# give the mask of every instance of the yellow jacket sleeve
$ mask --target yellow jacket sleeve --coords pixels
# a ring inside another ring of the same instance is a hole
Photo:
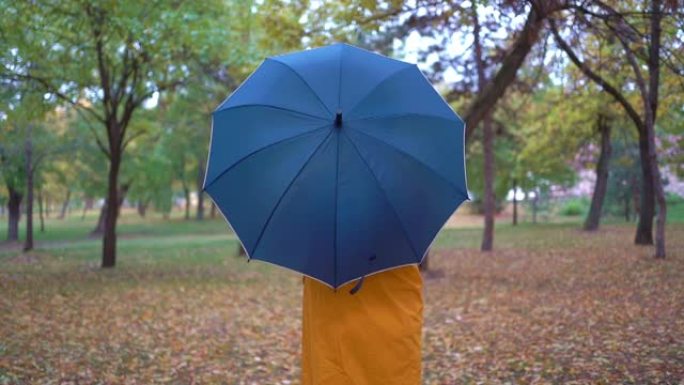
[[[352,282],[334,290],[313,279],[304,277],[302,351],[302,385],[419,385],[421,381],[421,339],[423,306],[422,291],[422,279],[417,267],[412,265],[390,270],[366,277],[359,291],[352,295],[350,291],[357,281]]]

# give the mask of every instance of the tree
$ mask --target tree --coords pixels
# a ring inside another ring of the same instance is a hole
[[[602,212],[604,202],[607,190],[609,174],[609,165],[612,154],[611,135],[611,122],[607,116],[603,114],[599,114],[597,118],[596,128],[600,135],[600,150],[598,160],[596,164],[596,181],[593,192],[589,211],[583,226],[585,231],[594,231],[598,229]]]
[[[20,104],[10,116],[23,128],[25,138],[24,143],[24,150],[26,185],[26,232],[24,246],[24,251],[32,250],[34,246],[33,237],[34,232],[33,219],[33,208],[35,191],[34,187],[37,171],[46,157],[57,150],[57,144],[53,140],[53,135],[42,125],[42,121],[50,106],[46,104],[41,94],[30,88],[21,94]],[[42,219],[42,203],[40,213]],[[41,227],[44,225],[41,219]]]
[[[494,133],[492,127],[491,114],[489,111],[483,118],[482,124],[483,130],[484,176],[484,195],[483,199],[484,213],[484,226],[483,237],[481,247],[481,251],[490,251],[493,249],[494,233],[494,224],[496,209],[494,187]],[[483,58],[483,52],[480,23],[477,3],[474,1],[471,7],[473,30],[474,53],[477,71],[478,85],[479,92],[484,88],[487,81],[485,75],[485,70],[486,64]]]
[[[635,138],[636,134],[632,131],[620,130],[612,141],[612,155],[610,171],[610,176],[606,196],[606,208],[609,214],[623,217],[626,223],[633,219],[634,214],[638,215],[639,207],[639,190],[641,174],[639,163],[639,154],[638,143]],[[624,118],[613,122],[616,126],[621,125],[629,125],[630,121],[624,122]]]
[[[510,4],[495,10],[498,19],[490,18],[484,22],[488,30],[504,31],[516,36],[503,42],[494,42],[490,37],[485,44],[483,27],[478,15],[478,2],[473,2],[468,6],[429,1],[417,1],[413,2],[395,1],[379,4],[375,2],[352,1],[352,6],[346,3],[330,7],[320,7],[306,16],[311,24],[309,31],[323,32],[323,39],[346,39],[354,42],[360,40],[374,48],[390,46],[394,38],[404,38],[410,33],[416,32],[433,41],[422,55],[423,59],[435,54],[440,58],[432,64],[431,78],[439,80],[448,68],[459,73],[459,68],[465,68],[465,73],[460,73],[464,80],[453,87],[445,98],[452,103],[466,95],[470,96],[469,102],[462,115],[466,124],[466,140],[470,139],[481,121],[484,132],[485,184],[484,194],[485,222],[482,250],[491,250],[493,246],[493,237],[495,206],[494,181],[494,136],[491,121],[494,106],[515,79],[528,54],[538,40],[546,18],[563,8],[560,1],[528,1],[529,11],[519,4]],[[444,48],[450,44],[451,36],[463,34],[463,25],[472,25],[474,40],[474,60],[477,73],[477,88],[473,87],[472,75],[468,73],[470,68],[461,58],[469,56],[459,52],[455,58]],[[499,19],[510,18],[527,11],[526,21],[519,31],[515,31]],[[493,63],[485,63],[483,56],[483,46],[487,43],[493,46],[492,51],[504,53],[488,57]],[[323,41],[317,36],[312,38],[318,45]],[[493,74],[486,80],[485,71]],[[331,30],[326,25],[338,26]],[[486,6],[490,6],[489,2],[482,2]]]
[[[576,42],[579,36],[575,35],[572,46],[566,41],[557,25],[558,21],[551,18],[550,26],[557,45],[567,56],[586,76],[614,98],[623,108],[632,121],[639,135],[639,143],[642,173],[641,208],[635,241],[638,244],[653,244],[652,227],[655,208],[654,201],[658,202],[658,216],[656,234],[656,258],[665,258],[665,233],[666,203],[658,165],[655,144],[655,130],[659,99],[660,71],[663,65],[671,66],[671,61],[684,62],[681,54],[670,48],[661,56],[662,38],[662,23],[665,11],[660,0],[653,0],[648,3],[637,2],[644,8],[639,12],[633,12],[634,4],[624,4],[630,10],[622,10],[602,2],[597,2],[588,7],[579,4],[574,7],[573,17],[565,20],[571,22],[574,30],[580,30],[582,35],[593,34],[599,38],[616,40],[622,46],[621,55],[626,61],[632,72],[630,82],[636,89],[642,105],[641,112],[632,104],[630,94],[633,87],[626,87],[622,84],[615,84],[607,77],[599,73],[587,58],[592,56],[585,48],[580,56],[575,51],[582,46]],[[681,47],[681,43],[675,43],[679,32],[676,26],[669,25],[667,37],[671,47]]]
[[[19,240],[19,223],[21,214],[20,209],[21,202],[24,196],[24,190],[26,185],[25,178],[25,163],[21,132],[17,127],[6,120],[0,121],[2,130],[0,132],[0,166],[0,173],[8,193],[7,208],[8,214],[7,218],[8,224],[7,241],[11,242]]]
[[[116,229],[121,189],[119,182],[119,174],[126,147],[138,133],[127,132],[134,114],[150,98],[176,86],[185,80],[189,74],[182,63],[216,51],[217,47],[226,44],[223,33],[228,21],[215,16],[221,12],[222,1],[170,3],[161,1],[145,2],[129,1],[101,3],[82,2],[77,0],[55,2],[45,0],[36,2],[3,2],[3,36],[9,36],[13,48],[10,52],[13,64],[2,69],[3,76],[32,82],[41,86],[55,97],[74,106],[103,130],[92,129],[92,133],[100,149],[108,159],[107,201],[104,229],[102,267],[114,267],[116,260]],[[36,66],[28,73],[25,63],[31,63]]]

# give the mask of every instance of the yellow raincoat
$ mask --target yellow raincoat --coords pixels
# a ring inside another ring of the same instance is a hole
[[[423,304],[422,293],[422,279],[417,267],[413,264],[366,277],[359,291],[352,295],[349,291],[355,286],[356,281],[344,285],[336,291],[313,279],[304,277],[303,312],[302,385],[419,385],[421,381],[421,339]]]

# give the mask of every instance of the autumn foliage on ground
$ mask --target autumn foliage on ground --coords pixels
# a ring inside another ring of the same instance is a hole
[[[152,240],[135,247],[144,237],[124,238],[121,266],[105,272],[97,267],[97,256],[84,256],[93,251],[55,245],[27,255],[5,248],[0,255],[0,384],[299,384],[301,280],[297,275],[260,263],[248,263],[233,256],[235,240],[227,235],[197,234],[195,244],[182,237],[147,236]],[[527,384],[587,383],[678,384],[684,377],[684,227],[677,223],[669,227],[670,253],[666,260],[652,260],[653,248],[632,245],[633,227],[613,224],[591,235],[578,230],[576,224],[507,227],[497,230],[499,249],[486,255],[476,250],[480,229],[446,229],[438,240],[425,281],[425,323],[423,336],[424,384],[516,383]]]

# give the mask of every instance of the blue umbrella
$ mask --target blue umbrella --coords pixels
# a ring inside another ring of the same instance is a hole
[[[464,123],[432,87],[416,65],[392,59],[346,44],[335,45],[267,58],[243,84],[214,111],[211,144],[204,188],[233,228],[250,259],[262,260],[294,270],[336,288],[357,278],[396,267],[420,263],[444,223],[467,197],[464,150]]]

